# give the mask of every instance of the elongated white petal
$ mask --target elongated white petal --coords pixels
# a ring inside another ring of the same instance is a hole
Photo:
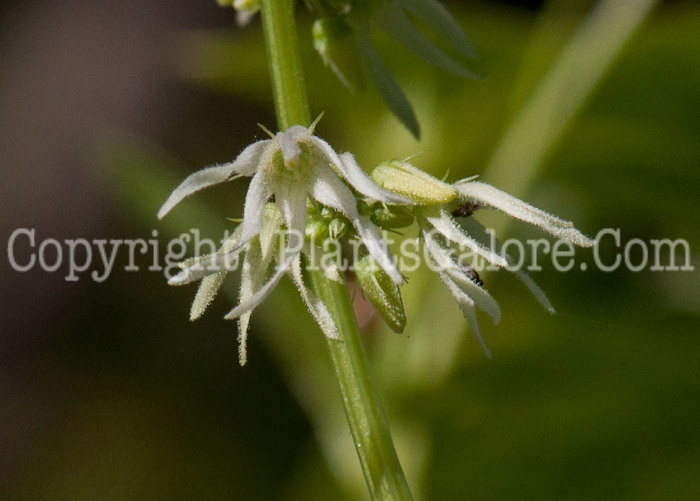
[[[475,305],[473,300],[457,286],[455,282],[445,273],[440,272],[440,277],[446,285],[455,298],[464,316],[467,320],[473,333],[479,342],[485,354],[490,359],[491,355],[490,351],[486,345],[480,330],[475,310]]]
[[[341,164],[337,164],[337,168],[351,186],[360,193],[372,199],[389,204],[406,205],[414,205],[415,203],[411,199],[382,188],[373,181],[370,177],[357,163],[353,155],[348,152],[340,155]]]
[[[539,303],[553,315],[556,311],[552,304],[544,292],[530,275],[520,269],[514,269],[513,272],[516,276],[530,291]],[[467,230],[471,234],[478,238],[483,242],[488,241],[490,236],[482,225],[473,218],[467,218],[462,220],[462,224]],[[494,246],[494,250],[500,254],[505,256],[508,263],[512,268],[514,262],[513,258],[502,250],[502,246],[499,240],[491,236],[491,239]]]
[[[277,204],[288,228],[288,237],[284,260],[270,279],[265,284],[246,300],[242,302],[226,315],[225,319],[234,319],[258,306],[274,288],[289,268],[293,260],[300,252],[303,246],[306,215],[306,190],[304,185],[290,185],[286,186],[274,186],[277,199]]]
[[[356,207],[356,201],[351,191],[330,168],[317,167],[314,171],[316,178],[312,187],[312,196],[320,203],[342,213],[350,219],[360,238],[369,252],[383,269],[397,285],[402,284],[404,280],[391,255],[385,241],[376,226],[366,217],[359,214]]]
[[[199,318],[216,296],[223,282],[226,275],[226,271],[221,272],[204,277],[201,282],[194,299],[190,311],[190,320],[193,321]]]
[[[513,217],[540,227],[545,231],[561,239],[569,241],[577,246],[590,247],[595,242],[575,229],[572,222],[563,220],[546,212],[536,208],[490,185],[480,182],[457,183],[455,186],[464,197],[474,202],[495,208]]]
[[[270,144],[270,140],[262,140],[254,143],[245,148],[233,162],[226,164],[203,169],[190,175],[174,190],[158,212],[158,219],[162,218],[181,201],[188,196],[204,188],[227,181],[232,176],[236,174],[250,176],[255,172],[265,151],[266,147]]]
[[[241,234],[240,239],[242,244],[247,242],[262,231],[265,204],[273,192],[268,179],[269,175],[266,169],[261,169],[252,178],[245,200],[243,221],[241,225]]]
[[[424,242],[431,257],[438,267],[440,272],[445,274],[465,293],[474,301],[476,305],[490,316],[495,324],[499,323],[501,316],[501,312],[497,302],[487,291],[472,281],[457,265],[450,256],[447,250],[440,246],[434,239],[429,232],[423,231]]]
[[[504,267],[508,264],[505,259],[468,236],[459,228],[449,214],[442,210],[439,217],[427,217],[428,222],[434,226],[437,231],[441,233],[444,237],[462,247],[469,249],[489,262],[498,266]]]
[[[169,279],[168,284],[173,286],[184,285],[201,279],[207,276],[227,270],[237,265],[237,257],[244,248],[246,244],[241,244],[231,251],[223,253],[217,253],[199,258],[192,264],[186,267],[176,275]]]
[[[336,168],[351,186],[360,193],[375,200],[391,204],[414,204],[410,199],[383,189],[374,182],[369,176],[357,163],[351,153],[345,153],[338,155],[328,143],[314,135],[311,139],[314,145],[318,147],[325,156],[329,164]]]
[[[252,296],[264,283],[269,261],[267,263],[262,256],[262,252],[258,240],[254,240],[249,244],[249,249],[246,253],[242,267],[240,291],[239,292],[239,304],[247,302]],[[239,362],[242,367],[247,361],[247,339],[248,331],[252,310],[248,310],[240,315],[238,324],[239,330],[238,340],[239,344]]]
[[[301,258],[298,254],[293,261],[291,269],[294,282],[304,302],[324,334],[328,337],[334,339],[340,339],[338,333],[335,323],[329,311],[324,303],[306,287],[303,281],[301,269]]]
[[[270,279],[260,288],[245,301],[240,303],[223,318],[228,319],[235,319],[247,312],[252,312],[267,296],[274,288],[282,277],[288,270],[295,256],[294,254],[284,256],[284,260]]]

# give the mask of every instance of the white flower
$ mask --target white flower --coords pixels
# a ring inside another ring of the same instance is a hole
[[[378,166],[372,173],[372,177],[384,188],[412,199],[419,206],[414,209],[426,249],[437,267],[439,275],[455,298],[487,355],[489,354],[481,336],[475,312],[475,306],[487,313],[496,324],[501,320],[500,306],[486,290],[474,269],[470,266],[456,262],[448,245],[455,244],[462,250],[468,250],[496,266],[505,267],[512,264],[512,258],[503,252],[497,240],[493,239],[496,248],[492,249],[485,245],[489,238],[485,228],[472,217],[472,213],[481,208],[493,208],[521,220],[535,225],[558,238],[582,247],[591,247],[595,242],[574,228],[573,224],[534,207],[490,185],[467,178],[451,185],[443,182],[418,169],[407,162],[389,162]],[[554,314],[554,308],[544,293],[529,275],[516,268],[513,272],[528,288],[544,308]],[[458,225],[454,217],[463,218]]]
[[[356,198],[346,182],[362,195],[376,201],[392,204],[411,204],[409,199],[379,188],[358,165],[350,153],[339,155],[324,141],[312,135],[317,120],[309,129],[296,125],[274,135],[268,132],[271,138],[255,142],[244,149],[233,162],[204,169],[189,176],[172,193],[157,214],[160,219],[186,197],[204,188],[242,176],[253,176],[245,200],[243,220],[237,230],[217,253],[185,262],[182,271],[170,279],[170,285],[180,285],[203,279],[190,316],[196,319],[213,298],[232,262],[243,252],[244,256],[239,304],[226,315],[227,319],[240,318],[241,363],[245,363],[245,341],[250,313],[271,292],[283,275],[289,270],[305,302],[326,335],[337,338],[335,326],[325,305],[306,288],[302,279],[300,254],[303,250],[307,210],[307,197],[342,214],[351,222],[357,235],[370,253],[396,284],[402,283],[403,279],[378,229],[369,219],[358,212]],[[275,271],[268,279],[267,272],[271,264],[276,242],[275,236],[282,225],[286,226],[286,246]],[[266,203],[274,197],[274,204]]]

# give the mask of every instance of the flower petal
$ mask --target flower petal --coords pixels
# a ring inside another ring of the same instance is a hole
[[[440,211],[440,217],[426,217],[427,221],[439,232],[446,238],[455,243],[461,247],[469,249],[489,262],[498,266],[504,267],[508,264],[505,259],[491,250],[483,246],[477,241],[471,238],[460,229],[450,215],[444,211]]]
[[[277,204],[287,225],[288,231],[288,239],[284,259],[270,279],[265,284],[246,300],[240,303],[225,316],[226,319],[235,319],[258,306],[274,288],[301,250],[304,240],[304,230],[306,218],[306,191],[303,185],[277,186],[275,190],[277,200]]]
[[[495,208],[513,217],[540,227],[545,231],[559,238],[583,247],[591,247],[595,242],[575,229],[572,222],[563,220],[546,212],[536,208],[490,185],[474,181],[472,182],[458,183],[454,185],[463,196],[471,201]]]
[[[291,168],[297,165],[302,151],[299,145],[299,141],[307,140],[311,137],[308,129],[300,125],[291,125],[286,131],[277,133],[275,138],[281,150],[285,166]]]
[[[320,203],[340,212],[350,219],[360,238],[372,256],[397,285],[403,283],[403,278],[397,267],[381,234],[374,224],[366,217],[359,214],[357,210],[355,198],[350,190],[329,167],[325,168],[318,166],[314,169],[315,179],[312,188],[312,196]]]
[[[158,212],[158,218],[162,219],[168,212],[186,197],[204,188],[227,181],[232,176],[236,174],[248,176],[252,175],[258,167],[262,155],[271,140],[262,140],[254,143],[245,148],[232,163],[206,168],[192,174],[188,177],[174,190]]]
[[[259,233],[262,229],[264,219],[265,205],[269,197],[273,194],[273,190],[268,179],[270,177],[267,169],[260,169],[253,177],[248,189],[245,200],[243,221],[241,225],[241,234],[240,238],[241,244],[244,244]]]
[[[490,316],[495,324],[499,323],[501,316],[500,308],[497,302],[486,290],[475,283],[462,271],[452,259],[447,250],[440,246],[427,230],[422,232],[426,247],[431,257],[439,268],[439,272],[446,275],[466,294],[474,301],[476,305]]]
[[[500,241],[487,233],[485,227],[473,218],[467,218],[461,221],[462,225],[466,227],[470,234],[474,235],[483,242],[487,241],[491,236],[491,240],[494,245],[494,250],[501,255],[504,255],[509,265],[513,266],[514,261],[511,256],[503,252]],[[530,275],[520,269],[514,269],[513,272],[516,276],[530,291],[541,305],[548,311],[553,314],[557,312],[544,292]]]
[[[314,294],[306,287],[303,281],[301,267],[301,258],[298,254],[293,261],[291,268],[293,280],[304,302],[324,334],[329,338],[334,339],[340,339],[336,325],[326,305]]]
[[[216,296],[223,282],[227,272],[225,270],[218,273],[207,276],[203,278],[192,304],[190,312],[190,320],[193,321],[199,318]]]
[[[314,145],[321,150],[329,162],[355,190],[364,195],[375,200],[390,204],[412,205],[413,203],[409,198],[393,193],[378,186],[362,168],[357,163],[351,153],[345,153],[338,155],[328,143],[314,135],[311,139]]]
[[[443,281],[455,298],[470,326],[473,333],[479,342],[485,354],[488,358],[492,358],[490,351],[486,345],[481,333],[475,311],[474,301],[465,293],[460,289],[457,285],[446,273],[440,272],[440,276]]]

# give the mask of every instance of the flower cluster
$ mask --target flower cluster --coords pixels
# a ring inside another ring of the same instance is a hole
[[[500,321],[501,313],[498,303],[486,290],[476,271],[470,266],[455,261],[448,245],[455,244],[462,250],[467,250],[496,266],[505,267],[513,260],[500,249],[500,244],[496,241],[497,249],[488,248],[486,229],[471,216],[476,211],[483,208],[492,208],[518,219],[537,226],[558,238],[582,247],[591,247],[595,242],[574,228],[573,223],[565,221],[532,206],[490,185],[477,181],[475,177],[464,179],[453,184],[447,184],[422,171],[405,161],[384,163],[373,170],[372,177],[383,188],[411,199],[415,203],[414,212],[424,244],[439,273],[440,277],[455,298],[487,355],[488,351],[481,336],[475,312],[475,306],[487,313],[496,324]],[[517,269],[513,272],[529,289],[546,310],[554,313],[554,309],[544,293],[529,275]]]
[[[377,226],[358,210],[358,200],[352,190],[373,201],[390,204],[411,204],[410,199],[383,189],[376,185],[348,153],[339,155],[323,140],[313,135],[316,122],[309,128],[296,125],[276,134],[269,133],[270,139],[258,141],[245,148],[232,163],[203,169],[189,176],[172,193],[157,213],[160,219],[186,197],[204,188],[242,176],[252,177],[245,201],[242,223],[216,254],[186,261],[181,265],[182,271],[169,280],[170,285],[180,285],[202,280],[190,317],[198,318],[216,294],[234,259],[243,252],[242,281],[238,305],[226,315],[227,319],[239,318],[240,361],[245,364],[247,330],[251,312],[273,289],[285,273],[290,271],[303,299],[326,336],[337,337],[336,328],[326,306],[304,285],[301,270],[301,256],[304,252],[307,227],[307,203],[316,204],[336,212],[353,227],[353,236],[361,241],[367,253],[395,284],[401,284],[403,279]],[[284,251],[276,270],[271,276],[267,276],[275,254],[276,236],[284,226],[286,241]],[[338,274],[327,270],[328,277]]]
[[[406,320],[399,288],[404,280],[379,229],[392,230],[417,225],[420,237],[442,280],[455,298],[488,355],[478,327],[476,308],[483,310],[498,324],[501,314],[499,305],[484,287],[479,275],[472,266],[455,260],[449,245],[454,245],[497,266],[506,267],[511,259],[498,248],[488,248],[484,227],[470,216],[479,209],[491,208],[537,226],[558,238],[583,247],[594,245],[592,241],[574,228],[572,223],[555,217],[474,178],[465,179],[452,184],[438,180],[405,161],[386,162],[375,168],[368,177],[350,153],[337,154],[328,143],[313,135],[316,122],[311,127],[293,126],[266,139],[251,144],[231,163],[204,169],[189,176],[173,192],[157,214],[161,218],[186,197],[204,188],[243,176],[252,177],[245,201],[242,222],[216,253],[188,260],[181,264],[181,271],[168,281],[173,286],[202,280],[190,313],[191,320],[198,318],[214,298],[233,262],[242,254],[243,258],[239,304],[226,315],[227,319],[239,319],[240,362],[245,364],[247,333],[251,314],[286,273],[291,276],[303,300],[326,336],[337,339],[337,328],[327,306],[306,287],[304,279],[304,261],[317,265],[312,249],[326,241],[354,241],[361,249],[352,262],[358,283],[387,323],[396,332],[403,332]],[[517,269],[516,274],[548,311],[555,311],[544,293],[527,274]],[[340,281],[338,263],[325,263],[320,266],[327,278]]]

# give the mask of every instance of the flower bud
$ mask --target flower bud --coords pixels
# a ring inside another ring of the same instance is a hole
[[[382,204],[376,204],[372,208],[369,217],[374,224],[382,228],[390,230],[395,229],[404,228],[411,225],[415,219],[412,211],[410,208],[401,206],[389,206]]]
[[[357,48],[352,31],[341,16],[332,16],[318,19],[314,22],[312,30],[314,46],[326,66],[328,66],[351,92],[355,92],[361,85],[362,68]]]
[[[340,218],[334,218],[328,225],[328,233],[331,239],[337,239],[341,237],[346,233],[350,226],[346,219]]]
[[[370,301],[385,321],[394,332],[401,333],[405,329],[406,318],[399,288],[379,266],[372,256],[366,254],[355,263],[355,271],[358,283]]]
[[[385,189],[407,197],[420,204],[428,205],[433,204],[443,204],[451,201],[457,197],[458,192],[454,187],[428,174],[405,161],[383,162],[372,171],[371,176],[376,183]]]

